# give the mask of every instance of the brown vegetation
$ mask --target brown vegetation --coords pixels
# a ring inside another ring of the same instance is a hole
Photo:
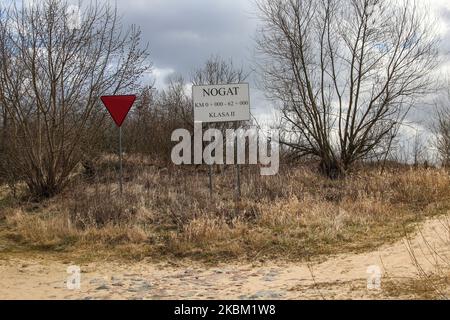
[[[67,184],[74,169],[83,159],[92,157],[101,142],[106,123],[106,113],[98,98],[102,95],[123,93],[136,90],[141,87],[140,79],[149,68],[147,48],[141,44],[141,32],[137,27],[124,28],[116,10],[107,4],[102,5],[93,2],[83,9],[83,23],[71,30],[68,13],[69,3],[62,1],[46,0],[32,7],[10,5],[0,8],[0,112],[1,123],[0,156],[0,178],[5,177],[9,184],[20,182],[26,183],[30,193],[37,198],[51,197],[60,192]]]
[[[273,1],[257,0],[259,15],[263,25],[257,37],[257,48],[260,56],[259,64],[266,92],[272,97],[282,102],[282,128],[286,132],[283,143],[289,146],[298,157],[309,155],[321,160],[321,171],[331,178],[338,178],[360,160],[381,157],[390,149],[393,139],[398,135],[399,127],[413,105],[434,86],[432,73],[437,64],[438,38],[428,15],[414,0],[394,4],[388,1],[368,0],[361,1],[331,0],[323,1],[305,0]]]
[[[68,190],[53,199],[38,203],[13,204],[6,195],[2,200],[3,206],[2,238],[23,249],[57,249],[67,253],[83,250],[88,254],[104,252],[108,255],[135,257],[150,256],[160,258],[182,257],[207,261],[220,261],[232,259],[254,259],[277,258],[292,260],[304,260],[318,256],[343,252],[367,250],[400,238],[413,229],[411,224],[431,215],[446,213],[450,205],[449,199],[450,177],[444,170],[403,168],[388,169],[381,173],[376,168],[361,170],[342,180],[330,181],[303,165],[291,168],[284,167],[278,176],[262,177],[251,167],[243,168],[242,202],[235,203],[233,192],[234,176],[230,167],[217,174],[213,199],[209,198],[206,170],[177,167],[166,169],[152,163],[146,158],[129,157],[125,165],[125,193],[122,199],[118,193],[114,168],[117,159],[106,155],[97,164],[97,175],[88,180],[80,173]]]
[[[432,234],[425,235],[422,231],[419,231],[420,245],[414,244],[409,236],[407,239],[407,244],[406,249],[409,254],[411,262],[416,270],[417,276],[413,278],[402,281],[395,280],[388,277],[384,287],[389,295],[394,296],[409,296],[414,298],[429,299],[447,299],[450,295],[450,253],[448,249],[450,241],[450,217],[446,215],[438,218],[439,223],[437,227],[433,229]]]

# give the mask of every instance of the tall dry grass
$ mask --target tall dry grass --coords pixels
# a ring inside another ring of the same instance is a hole
[[[80,247],[113,250],[126,247],[127,256],[184,257],[209,261],[221,261],[234,258],[249,259],[281,258],[295,260],[307,259],[323,254],[367,250],[401,238],[405,232],[413,230],[412,223],[434,214],[446,213],[449,206],[450,177],[446,171],[438,169],[416,169],[406,168],[387,170],[382,174],[376,168],[361,170],[342,180],[332,181],[322,177],[306,166],[282,167],[280,174],[272,177],[261,177],[256,167],[242,168],[242,198],[239,203],[234,200],[234,168],[222,168],[214,174],[214,198],[209,198],[206,169],[202,167],[183,167],[163,168],[147,159],[134,157],[125,163],[125,193],[121,198],[116,186],[115,158],[106,156],[97,165],[96,176],[85,179],[81,174],[66,192],[32,209],[33,205],[18,205],[7,209],[5,226],[23,246],[54,248],[70,251]]]
[[[404,279],[400,280],[388,277],[386,283],[387,292],[392,296],[397,297],[411,297],[419,299],[450,299],[450,216],[446,215],[438,218],[432,227],[424,230],[419,229],[417,238],[406,237],[406,246],[405,250],[409,253],[410,259],[410,263],[414,266],[417,275],[408,279]]]

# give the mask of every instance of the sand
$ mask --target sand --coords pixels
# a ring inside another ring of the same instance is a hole
[[[6,258],[0,259],[0,299],[369,299],[416,298],[413,293],[403,293],[392,296],[392,290],[384,290],[387,279],[394,279],[400,290],[405,282],[419,276],[417,264],[427,273],[440,271],[438,267],[450,261],[449,217],[440,217],[427,220],[419,226],[416,234],[390,245],[385,245],[372,252],[331,256],[312,263],[269,262],[250,264],[226,264],[212,267],[184,262],[179,263],[157,263],[147,260],[135,263],[110,263],[105,262],[91,263],[79,266],[81,270],[80,289],[68,289],[66,283],[69,276],[67,269],[70,265],[51,260]],[[411,248],[415,255],[417,262],[411,255]],[[382,271],[380,277],[376,271]]]

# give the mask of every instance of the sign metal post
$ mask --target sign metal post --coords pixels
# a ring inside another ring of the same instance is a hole
[[[250,121],[250,106],[249,83],[240,83],[238,84],[196,85],[192,86],[192,93],[194,109],[194,122],[214,123],[221,122],[234,122],[236,130],[239,121]],[[235,195],[236,203],[241,200],[241,188],[240,165],[236,162],[236,178]],[[212,197],[212,177],[213,171],[212,165],[209,165],[209,187],[210,197]]]
[[[122,147],[122,127],[119,127],[119,152],[120,170],[120,182],[119,180],[120,193],[121,197],[123,194],[123,162],[122,158],[123,154]]]
[[[214,165],[208,165],[209,169],[209,194],[210,198],[212,198],[213,192],[213,176],[212,178],[213,173],[212,166]]]
[[[122,136],[122,126],[124,121],[128,114],[136,99],[136,95],[116,95],[112,96],[102,96],[101,100],[105,106],[119,129],[119,171],[120,169],[119,178],[119,187],[120,195],[123,196],[123,159]]]
[[[241,184],[240,169],[240,165],[238,161],[238,159],[236,159],[236,190],[235,192],[236,202],[239,202],[241,197]],[[236,121],[235,126],[235,131],[238,127],[238,124]]]

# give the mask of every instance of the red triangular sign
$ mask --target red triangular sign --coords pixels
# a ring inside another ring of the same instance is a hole
[[[121,127],[136,99],[136,95],[117,95],[113,96],[101,96],[101,100],[109,112],[118,127]]]

